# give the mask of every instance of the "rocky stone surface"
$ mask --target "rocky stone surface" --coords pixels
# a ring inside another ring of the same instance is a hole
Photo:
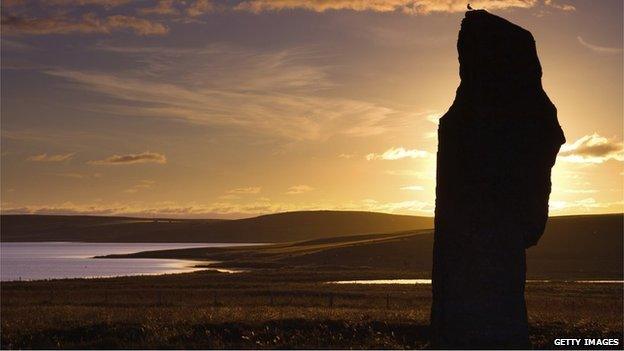
[[[542,73],[533,36],[527,30],[483,10],[467,12],[462,22],[457,45],[459,56],[461,82],[450,110],[440,120],[438,135],[437,174],[433,276],[432,346],[439,348],[529,348],[526,308],[524,296],[526,264],[525,249],[536,244],[543,232],[548,215],[548,200],[551,189],[550,175],[558,152],[565,139],[558,122],[556,109],[542,88],[541,79]]]

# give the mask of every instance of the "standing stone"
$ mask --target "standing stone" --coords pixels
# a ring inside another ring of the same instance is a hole
[[[440,120],[438,134],[437,175],[433,272],[433,300],[431,320],[432,346],[438,348],[529,348],[527,315],[524,294],[526,269],[525,248],[536,244],[543,232],[548,215],[548,200],[551,189],[550,174],[558,152],[565,139],[558,122],[556,109],[542,88],[541,81],[542,73],[533,37],[529,31],[483,10],[467,12],[462,22],[457,45],[459,56],[461,81],[451,108]]]

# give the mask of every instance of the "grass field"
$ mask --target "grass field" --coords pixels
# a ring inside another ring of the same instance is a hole
[[[251,247],[225,248],[202,248],[145,252],[114,257],[142,257],[217,260],[222,267],[245,268],[245,272],[232,274],[207,271],[173,275],[22,282],[3,282],[0,289],[1,335],[0,345],[3,349],[54,348],[144,348],[301,348],[427,348],[431,289],[430,285],[384,285],[330,284],[339,280],[417,278],[430,278],[432,230],[410,230],[389,233],[337,236]],[[526,292],[531,339],[535,348],[551,349],[555,338],[618,338],[622,342],[624,284],[588,284],[562,281],[581,279],[622,279],[622,215],[563,217],[551,219],[540,245],[528,251],[528,279],[550,279],[554,281],[528,283]]]
[[[358,276],[358,272],[348,272],[269,269],[251,273],[229,274],[203,271],[189,274],[86,280],[70,280],[3,283],[1,295],[2,323],[2,349],[13,348],[424,348],[427,344],[430,285],[348,285],[326,284],[329,280]],[[527,289],[527,299],[531,326],[531,338],[536,348],[552,348],[553,339],[563,337],[622,338],[622,284],[529,283]]]

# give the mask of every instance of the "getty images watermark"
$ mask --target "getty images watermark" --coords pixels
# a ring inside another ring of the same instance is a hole
[[[558,338],[553,341],[554,345],[559,346],[620,346],[620,339],[611,339],[603,338],[605,339],[595,338],[583,338],[585,339],[577,338]]]

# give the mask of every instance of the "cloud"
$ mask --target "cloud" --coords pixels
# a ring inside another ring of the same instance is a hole
[[[108,8],[116,7],[122,5],[124,5],[131,2],[133,0],[48,0],[46,2],[49,7],[50,5],[57,6],[100,6]]]
[[[115,73],[57,69],[44,72],[73,83],[77,89],[95,92],[116,99],[83,108],[132,117],[163,118],[201,125],[232,128],[270,137],[291,140],[325,140],[332,136],[364,137],[381,134],[400,127],[397,121],[410,119],[412,112],[400,110],[373,102],[345,98],[329,93],[336,84],[329,79],[329,59],[310,49],[298,48],[264,52],[221,44],[198,48],[134,47],[112,47],[102,46],[97,49],[116,53],[145,64],[141,69],[120,70]]]
[[[213,3],[209,0],[197,0],[189,6],[186,10],[186,12],[189,16],[194,17],[210,12],[214,10],[214,7]]]
[[[82,173],[69,172],[65,172],[63,173],[55,173],[56,177],[57,176],[68,178],[79,179],[96,178],[100,178],[102,175],[99,173],[88,174]]]
[[[342,153],[338,155],[339,158],[348,159],[350,159],[354,157],[356,155],[352,154],[350,154]]]
[[[374,153],[370,153],[366,155],[366,159],[370,161],[382,159],[383,160],[396,160],[406,158],[427,158],[430,154],[426,151],[414,149],[406,149],[402,147],[396,148],[391,148],[387,150],[381,154]]]
[[[575,6],[568,4],[562,4],[556,3],[552,0],[544,0],[544,4],[545,6],[553,8],[564,11],[576,11],[576,10]]]
[[[306,185],[294,185],[296,186],[291,186],[286,193],[286,194],[291,195],[293,195],[305,193],[314,190],[314,188],[310,186]]]
[[[262,188],[260,187],[255,186],[251,186],[249,187],[241,187],[229,190],[227,194],[256,194],[260,193]]]
[[[175,218],[238,218],[270,213],[289,211],[297,209],[291,205],[281,204],[274,204],[266,199],[259,199],[256,201],[240,204],[228,202],[216,202],[204,204],[194,202],[183,204],[170,201],[153,202],[147,203],[138,201],[138,202],[111,203],[107,204],[100,203],[80,204],[68,202],[53,204],[40,204],[13,206],[5,202],[2,203],[1,214],[8,214],[87,215],[106,215],[129,216],[152,218],[156,217]]]
[[[417,201],[381,202],[371,199],[349,202],[338,205],[334,204],[317,202],[305,203],[297,203],[291,202],[285,203],[273,202],[269,199],[259,198],[252,201],[246,201],[242,203],[223,201],[208,203],[197,203],[193,202],[182,204],[171,201],[151,202],[147,203],[138,201],[134,202],[114,203],[105,204],[97,202],[95,203],[79,204],[68,202],[53,204],[34,204],[14,206],[6,202],[2,203],[0,213],[5,214],[41,214],[74,215],[78,214],[87,215],[106,215],[129,216],[152,218],[156,217],[175,218],[241,218],[264,214],[294,211],[319,210],[368,211],[380,212],[425,215],[433,215],[433,204]]]
[[[53,155],[49,155],[46,153],[42,153],[44,154],[34,155],[27,158],[28,161],[37,162],[63,162],[72,159],[75,154],[76,153],[59,154]]]
[[[557,200],[551,199],[549,202],[549,210],[556,213],[557,212],[565,211],[567,213],[573,212],[582,213],[588,213],[592,212],[595,213],[599,211],[599,213],[620,213],[624,212],[624,201],[608,202],[599,202],[592,198],[579,199],[581,200],[569,201]]]
[[[587,42],[580,36],[577,36],[577,39],[581,45],[595,52],[602,53],[621,53],[623,49],[622,48],[612,47],[607,47],[595,45]]]
[[[204,14],[212,12],[215,8],[215,6],[211,0],[198,0],[186,2],[182,2],[173,0],[159,0],[154,6],[138,9],[138,12],[145,15],[177,16],[183,13],[190,17],[197,17]],[[182,12],[179,10],[182,9]]]
[[[409,186],[405,186],[401,187],[401,190],[420,191],[422,191],[424,189],[423,186],[417,185],[411,185]]]
[[[157,15],[176,15],[180,13],[178,9],[174,6],[175,2],[174,0],[159,0],[154,6],[150,7],[142,8],[138,9],[139,13],[148,15],[152,14]]]
[[[419,171],[408,169],[404,169],[402,170],[388,170],[384,172],[386,174],[396,176],[400,176],[415,177],[418,179],[424,179],[422,180],[431,179],[435,179],[435,169],[431,172],[427,172]]]
[[[234,194],[226,194],[218,197],[218,199],[225,200],[237,200],[241,198],[241,196]]]
[[[2,50],[11,51],[17,51],[21,52],[37,50],[36,46],[35,46],[17,41],[9,40],[5,38],[0,38],[1,42],[1,46]],[[4,67],[4,62],[3,64],[3,69]]]
[[[26,1],[7,0],[2,2],[3,8],[2,23],[4,34],[26,34],[35,35],[81,33],[92,34],[96,33],[105,34],[120,30],[130,30],[139,35],[166,35],[169,30],[166,25],[143,18],[118,14],[99,18],[93,13],[84,13],[84,9],[92,10],[109,10],[120,6],[141,16],[175,16],[174,20],[186,23],[193,22],[194,18],[214,11],[217,6],[212,0],[179,1],[171,0],[160,0],[150,7],[140,7],[146,2],[125,0],[74,0]],[[462,0],[288,0],[243,0],[236,2],[219,1],[219,9],[225,11],[245,11],[254,13],[273,12],[287,10],[303,10],[317,12],[344,10],[354,11],[395,12],[411,15],[425,15],[433,13],[454,13],[466,11],[466,2]],[[538,0],[472,0],[473,7],[494,10],[501,10],[517,8],[532,8],[538,4]],[[558,4],[550,0],[545,0],[545,6],[562,11],[573,11],[575,6]]]
[[[379,212],[396,213],[408,213],[425,214],[429,215],[433,214],[434,206],[430,203],[414,200],[403,201],[395,202],[380,202],[373,199],[364,199],[362,205],[369,211]]]
[[[595,134],[583,136],[571,144],[564,144],[559,153],[559,158],[565,161],[575,163],[602,163],[611,159],[619,161],[624,161],[624,146],[622,142],[610,140],[595,133]]]
[[[575,194],[591,194],[598,193],[598,190],[592,189],[562,189],[561,192]]]
[[[94,34],[108,34],[114,31],[123,30],[131,30],[138,35],[162,35],[168,33],[168,28],[163,24],[144,19],[131,16],[119,15],[115,15],[99,18],[94,13],[87,13],[78,19],[72,20],[65,17],[52,17],[42,18],[20,17],[9,15],[3,16],[1,21],[4,32],[8,34],[31,34],[36,35],[59,34],[77,33]]]
[[[234,9],[257,13],[273,11],[292,10],[298,9],[319,12],[335,10],[367,11],[380,12],[400,12],[408,14],[428,14],[438,12],[443,12],[450,13],[466,11],[466,1],[462,0],[373,0],[369,1],[355,0],[242,0]],[[502,10],[512,8],[529,8],[533,7],[537,4],[537,0],[475,0],[470,2],[474,8],[482,8],[492,10]]]
[[[439,123],[439,121],[442,116],[442,114],[437,112],[432,112],[434,113],[428,113],[425,118],[426,118],[426,120],[436,125],[440,124]]]
[[[146,163],[150,163],[165,164],[167,161],[165,155],[157,153],[147,151],[142,153],[136,154],[118,155],[114,155],[104,159],[100,160],[93,160],[88,162],[89,164],[98,165],[122,165],[129,164]]]
[[[153,187],[153,186],[156,182],[152,180],[142,180],[130,188],[127,189],[122,192],[129,193],[136,193],[142,190],[149,189]]]
[[[3,0],[2,3],[3,7],[11,8],[26,5],[36,4],[37,5],[47,7],[62,7],[85,6],[99,6],[107,8],[111,8],[126,4],[133,0],[48,0],[44,1],[36,0]]]

